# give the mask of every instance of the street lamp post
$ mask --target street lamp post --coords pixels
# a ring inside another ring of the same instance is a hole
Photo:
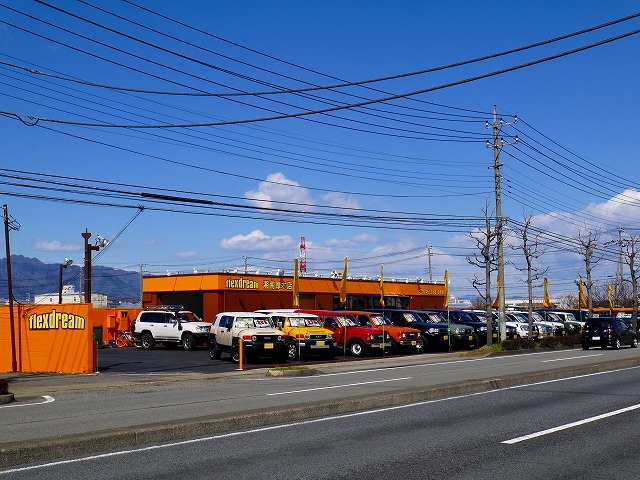
[[[62,304],[63,278],[63,270],[73,263],[72,259],[65,258],[65,263],[63,263],[59,264],[59,304]]]
[[[92,235],[86,228],[82,235],[85,241],[84,271],[84,303],[91,303],[91,280],[92,276],[91,271],[91,251],[98,251],[101,247],[105,247],[108,242],[98,234],[97,238],[96,245],[89,245],[89,239]]]

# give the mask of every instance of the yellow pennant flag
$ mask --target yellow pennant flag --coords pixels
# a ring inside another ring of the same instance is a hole
[[[293,308],[299,308],[299,277],[298,264],[298,260],[296,257],[294,260],[294,267],[293,290]]]
[[[549,298],[548,289],[548,281],[547,277],[545,277],[543,282],[544,288],[544,292],[543,307],[546,308],[550,308],[553,306],[552,305]]]
[[[383,309],[385,305],[384,296],[384,268],[382,264],[381,266],[381,271],[379,284],[380,286],[380,302],[382,308],[383,306]]]
[[[340,294],[340,303],[346,303],[347,293],[347,267],[348,261],[346,256],[344,259],[344,268],[341,285]]]
[[[579,308],[587,308],[587,304],[585,300],[582,280],[579,280]]]
[[[611,310],[613,310],[613,304],[612,293],[613,289],[612,285],[608,285],[608,298],[610,309]]]
[[[449,291],[448,282],[449,284],[448,277],[448,270],[445,270],[444,277],[444,283],[445,291],[443,308],[448,309],[449,305]]]
[[[500,283],[500,279],[501,278],[497,277],[496,281],[497,287],[496,292],[496,297],[492,305],[492,308],[498,308],[500,304],[500,290],[501,286]]]

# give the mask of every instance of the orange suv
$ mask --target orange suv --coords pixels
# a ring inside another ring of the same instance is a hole
[[[358,324],[360,325],[378,328],[389,334],[391,346],[390,353],[395,353],[399,352],[408,353],[419,353],[423,350],[424,344],[420,330],[408,327],[394,325],[389,319],[384,317],[381,313],[360,311],[347,311],[347,314],[355,317]]]

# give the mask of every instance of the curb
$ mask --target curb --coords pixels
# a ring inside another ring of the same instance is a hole
[[[0,404],[7,404],[11,403],[15,400],[14,398],[14,394],[10,393],[6,393],[8,394],[0,394]]]
[[[597,363],[569,368],[560,368],[543,372],[511,375],[463,383],[451,383],[438,386],[404,390],[381,395],[364,395],[345,398],[338,402],[331,400],[294,405],[287,408],[286,419],[281,409],[269,408],[196,418],[152,425],[132,426],[126,429],[108,430],[93,433],[23,442],[6,443],[0,447],[0,467],[4,467],[77,457],[106,451],[131,449],[154,443],[183,440],[233,431],[336,415],[439,399],[452,396],[476,393],[513,387],[525,384],[554,380],[585,374],[602,372],[615,369],[640,366],[640,358],[630,358],[606,363]]]

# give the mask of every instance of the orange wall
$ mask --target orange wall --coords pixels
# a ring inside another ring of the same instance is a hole
[[[92,306],[87,304],[66,304],[41,306],[21,305],[14,306],[14,327],[16,371],[31,372],[91,373],[96,371],[92,325],[91,320]],[[10,327],[10,312],[8,306],[0,306],[0,371],[9,372],[13,370],[13,360]]]

